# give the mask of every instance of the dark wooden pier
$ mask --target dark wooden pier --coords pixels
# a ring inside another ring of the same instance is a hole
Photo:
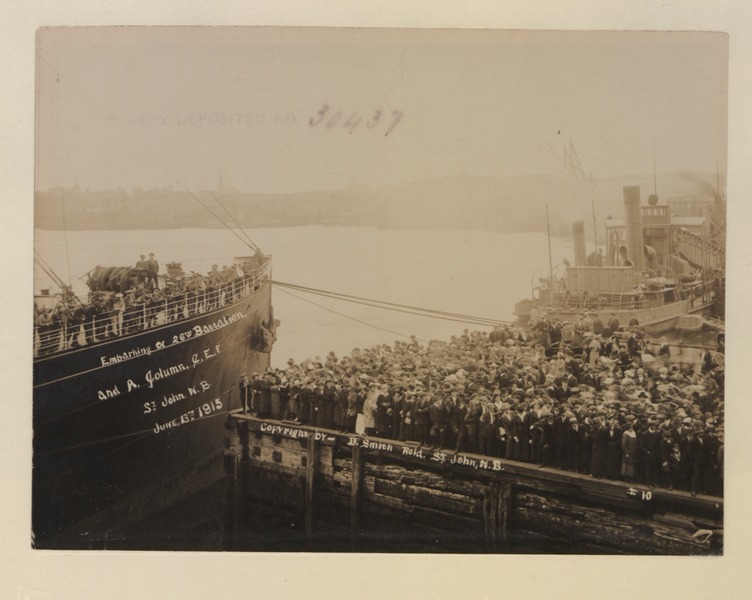
[[[235,412],[227,417],[225,461],[226,475],[224,547],[233,550],[382,551],[399,552],[522,552],[668,554],[722,554],[723,499],[608,480],[491,457],[420,448],[415,443],[344,434],[278,421],[258,419]]]

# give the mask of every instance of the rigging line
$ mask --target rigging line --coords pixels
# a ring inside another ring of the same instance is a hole
[[[204,208],[213,216],[223,225],[245,245],[256,252],[256,249],[245,240],[233,229],[225,222],[201,200],[189,190],[179,182],[177,183],[188,193]],[[172,177],[172,175],[164,169],[166,173]]]
[[[554,150],[549,142],[545,140],[545,144],[553,155],[558,161],[567,174],[571,174],[570,169],[564,159]]]
[[[324,297],[335,300],[343,301],[374,308],[418,316],[443,320],[468,324],[484,326],[499,324],[496,322],[490,322],[479,320],[457,318],[423,312],[401,309],[357,300],[353,300],[316,292],[308,291],[303,292],[308,293]]]
[[[148,158],[152,164],[159,168],[181,187],[185,191],[232,233],[245,245],[256,252],[256,249],[247,242],[204,203],[190,190],[178,180],[159,162],[144,148],[139,148],[140,153]],[[100,112],[104,112],[86,96],[64,78],[63,79],[64,83],[71,89],[84,99],[88,104]],[[47,65],[60,79],[60,72],[51,65],[41,53],[38,54],[39,59]]]
[[[59,286],[63,297],[67,299],[74,298],[83,304],[83,303],[73,291],[72,285],[66,285],[64,281],[58,276],[56,274],[52,268],[43,261],[40,256],[35,256],[36,261],[37,260],[43,271],[55,284]],[[68,290],[68,295],[66,294],[65,290]]]
[[[42,263],[40,261],[39,264],[42,270],[54,283],[62,288],[64,286],[64,282],[53,272]]]
[[[304,292],[332,299],[370,307],[385,310],[418,316],[469,324],[483,326],[499,325],[499,321],[488,321],[477,319],[446,316],[429,312],[400,309],[364,301],[353,300],[315,292]]]
[[[64,244],[66,252],[66,259],[68,274],[68,281],[70,286],[72,287],[72,283],[70,263],[69,252],[68,235],[66,214],[65,199],[65,194],[62,194],[61,198],[62,202],[62,215],[64,234]]]
[[[463,319],[464,318],[480,322],[486,322],[490,324],[511,324],[511,322],[495,319],[464,314],[425,308],[372,299],[314,288],[278,281],[270,280],[272,284],[284,287],[290,287],[302,291],[306,291],[323,295],[329,295],[333,297],[339,296],[352,299],[376,303],[408,309]]]
[[[256,252],[260,254],[264,254],[263,253],[260,248],[251,238],[242,226],[213,192],[210,189],[209,192],[212,196],[223,209],[233,222],[240,230]]]
[[[323,295],[330,295],[333,297],[341,296],[341,299],[348,298],[403,308],[459,318],[466,318],[478,321],[493,323],[504,323],[504,321],[489,318],[437,310],[394,303],[334,292],[312,288],[281,282],[271,281],[274,284],[291,287],[303,291],[308,291],[312,293],[319,293]]]
[[[41,256],[37,250],[34,250],[35,255],[35,259],[37,260],[44,271],[53,281],[53,282],[62,287],[65,285],[63,280],[56,274],[52,268]]]
[[[317,303],[298,296],[288,291],[281,289],[282,292],[300,300],[342,317],[350,320],[355,321],[370,327],[404,337],[409,339],[412,336],[406,335],[406,334],[378,326],[356,318],[325,307]],[[428,343],[429,340],[419,339],[420,341]]]

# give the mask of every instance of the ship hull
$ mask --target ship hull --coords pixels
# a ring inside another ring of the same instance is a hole
[[[241,407],[242,399],[238,383],[242,373],[263,372],[269,365],[269,353],[256,351],[259,325],[272,320],[270,284],[266,281],[249,296],[218,309],[145,331],[34,360],[34,442],[32,512],[33,543],[36,548],[100,548],[133,525],[213,482],[222,476],[224,421],[228,412]]]
[[[622,327],[626,327],[633,317],[637,319],[649,335],[658,335],[674,329],[680,317],[692,311],[693,309],[689,300],[684,300],[662,306],[642,309],[628,310],[608,310],[588,309],[594,319],[598,319],[607,324],[615,315]],[[534,305],[539,314],[545,313],[549,321],[568,321],[574,323],[578,322],[583,309],[579,308],[566,309],[542,306],[535,303]],[[515,312],[520,318],[526,322],[530,319],[530,312],[521,314]]]

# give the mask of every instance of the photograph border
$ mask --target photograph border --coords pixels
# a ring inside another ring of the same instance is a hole
[[[47,1],[28,13],[16,5],[3,29],[12,63],[6,88],[0,94],[8,108],[4,117],[10,135],[2,142],[3,156],[14,157],[1,177],[8,197],[4,239],[9,281],[17,282],[4,299],[9,339],[27,340],[31,321],[27,298],[31,297],[33,163],[34,33],[37,27],[48,25],[151,24],[394,26],[551,29],[633,29],[726,31],[730,36],[728,194],[737,201],[728,204],[728,268],[738,274],[728,288],[727,309],[731,316],[733,334],[728,339],[730,373],[726,391],[732,398],[727,417],[727,437],[732,447],[727,459],[725,556],[721,558],[559,557],[324,555],[245,554],[48,552],[31,550],[29,542],[31,445],[31,349],[22,343],[4,346],[2,362],[12,404],[3,423],[3,438],[9,441],[3,461],[5,519],[12,524],[3,546],[2,585],[11,597],[35,599],[148,597],[177,598],[226,596],[261,589],[268,598],[319,595],[326,597],[380,597],[481,598],[517,594],[533,598],[551,594],[553,580],[574,597],[586,597],[603,590],[616,597],[705,597],[744,598],[745,548],[749,539],[749,477],[744,476],[751,455],[743,426],[750,421],[750,407],[742,405],[746,389],[743,343],[752,315],[742,303],[747,296],[744,226],[750,221],[749,206],[742,198],[750,186],[749,108],[752,98],[749,70],[752,46],[748,37],[751,9],[739,1],[711,5],[693,0],[678,8],[591,1],[576,3],[579,13],[566,6],[554,11],[548,3],[513,3],[502,8],[485,3],[473,14],[462,5],[438,10],[428,2],[372,2],[356,9],[336,3],[318,3],[317,10],[295,3],[281,3],[273,9],[253,10],[235,5],[218,10],[207,2],[186,6],[172,2],[161,8],[139,1],[126,8],[95,9],[80,1],[61,7]]]

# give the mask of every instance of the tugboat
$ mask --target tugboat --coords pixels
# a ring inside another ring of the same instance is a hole
[[[548,278],[541,278],[532,298],[516,303],[514,313],[522,322],[535,321],[545,314],[549,320],[577,322],[585,315],[606,323],[617,320],[622,327],[636,320],[650,335],[658,335],[675,328],[681,317],[708,309],[714,302],[715,279],[720,276],[723,260],[716,245],[704,242],[702,237],[672,223],[668,207],[659,205],[657,195],[650,195],[649,206],[641,206],[639,186],[624,187],[625,218],[623,222],[613,219],[607,220],[608,246],[607,255],[597,254],[596,265],[588,264],[585,248],[584,224],[581,220],[573,224],[575,264],[567,266],[565,274],[558,278],[552,270]]]
[[[90,274],[87,301],[79,301],[68,286],[53,296],[48,290],[38,298],[37,313],[53,318],[37,319],[34,335],[33,408],[32,546],[39,549],[94,549],[111,547],[124,531],[222,478],[224,423],[227,413],[240,407],[244,375],[268,369],[276,324],[271,307],[271,257],[259,254],[236,259],[224,272],[186,276],[178,263],[169,265],[167,276],[160,277],[148,301],[127,303],[122,296],[149,288],[148,274],[133,268],[97,268]]]

